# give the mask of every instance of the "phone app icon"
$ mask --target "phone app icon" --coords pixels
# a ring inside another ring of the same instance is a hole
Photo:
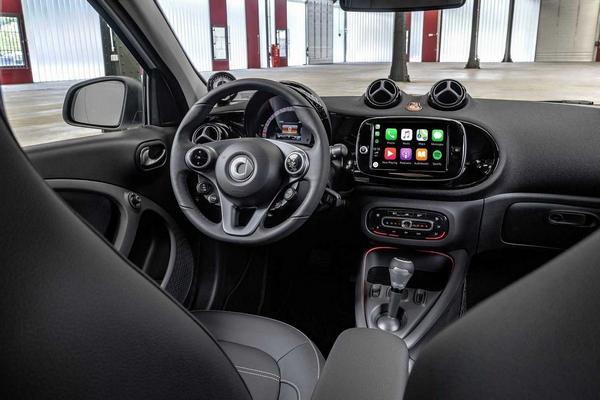
[[[428,157],[428,153],[427,149],[423,148],[420,148],[416,150],[416,160],[419,161],[427,161]]]
[[[428,140],[428,130],[426,129],[418,129],[416,132],[416,137],[417,141],[419,141],[423,142]]]
[[[411,141],[413,137],[413,133],[412,129],[402,129],[401,132],[401,140],[404,141]]]
[[[398,133],[396,128],[386,128],[385,133],[385,139],[388,141],[396,141],[398,136],[397,133]]]
[[[412,159],[412,148],[401,148],[400,151],[400,160],[407,161],[413,160]]]
[[[432,154],[432,158],[436,161],[438,161],[442,159],[443,155],[442,151],[438,150],[434,150]]]
[[[444,131],[440,129],[436,129],[432,130],[432,141],[435,142],[443,142],[444,140]]]
[[[396,148],[388,147],[387,146],[384,150],[384,159],[389,161],[390,160],[395,160],[397,155],[397,151]]]

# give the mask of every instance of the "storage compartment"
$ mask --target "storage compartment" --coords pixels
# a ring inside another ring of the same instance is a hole
[[[137,233],[128,258],[133,263],[141,269],[153,279],[160,284],[164,278],[168,267],[171,253],[171,240],[170,235],[165,223],[159,215],[151,211],[145,211],[141,217]]]
[[[58,190],[57,192],[67,204],[103,236],[112,243],[115,237],[118,224],[119,216],[117,206],[106,196],[96,193],[83,191],[67,190]]]
[[[600,210],[594,209],[568,206],[560,204],[523,202],[513,204],[507,209],[504,218],[502,230],[502,238],[506,243],[538,246],[564,249],[569,247],[581,240],[597,229],[600,219]]]

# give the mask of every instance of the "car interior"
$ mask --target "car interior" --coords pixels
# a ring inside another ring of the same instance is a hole
[[[154,1],[89,0],[90,5],[105,19],[143,69],[143,81],[116,75],[84,80],[68,88],[61,115],[70,126],[101,129],[103,134],[22,148],[16,140],[3,104],[0,113],[0,249],[2,398],[245,399],[511,399],[597,398],[600,391],[599,261],[600,186],[596,170],[600,170],[600,113],[596,107],[550,102],[474,98],[458,79],[443,79],[423,93],[409,94],[387,76],[374,81],[358,96],[322,96],[302,82],[236,77],[234,72],[215,72],[207,82],[196,70]],[[424,10],[461,7],[465,0],[339,0],[342,8],[367,12]]]

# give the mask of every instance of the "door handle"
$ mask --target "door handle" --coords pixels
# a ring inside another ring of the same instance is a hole
[[[141,146],[138,151],[138,155],[137,159],[139,167],[143,170],[149,170],[161,167],[165,164],[167,157],[167,150],[165,145],[161,142],[154,142],[152,143],[148,143]]]
[[[554,210],[549,212],[548,217],[548,223],[555,225],[564,225],[576,227],[589,228],[597,227],[599,221],[599,217],[593,213],[580,211],[562,210]]]

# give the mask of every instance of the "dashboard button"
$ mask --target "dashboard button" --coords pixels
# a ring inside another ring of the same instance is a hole
[[[360,154],[364,154],[363,155],[368,153],[368,147],[363,145],[359,149]]]

